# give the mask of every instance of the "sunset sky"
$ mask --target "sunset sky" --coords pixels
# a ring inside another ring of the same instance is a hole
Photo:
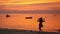
[[[8,10],[6,9],[10,10],[14,10],[21,11],[22,10],[26,11],[29,10],[27,11],[32,10],[58,10],[56,9],[60,10],[60,0],[0,0],[0,9],[3,10]]]
[[[17,5],[22,5],[29,4],[33,4],[44,3],[55,2],[60,2],[60,0],[0,0],[0,4],[1,3],[0,5],[14,5],[14,4]]]
[[[60,0],[0,0],[0,28],[12,28],[13,29],[15,28],[15,29],[28,29],[28,30],[38,30],[38,25],[39,23],[37,22],[37,20],[39,17],[42,17],[46,19],[46,22],[44,24],[43,30],[48,31],[48,30],[57,30],[60,29],[60,21],[59,20],[60,20]],[[26,16],[31,16],[32,17],[32,19],[25,19]],[[8,18],[5,17],[6,15],[6,13],[9,14],[11,17]],[[9,14],[9,13],[12,13],[12,14]],[[16,13],[19,13],[19,14],[16,14]],[[31,13],[31,14],[28,14]],[[36,14],[36,13],[38,13]],[[44,14],[44,13],[46,13]],[[24,12],[24,13],[23,12]],[[23,13],[23,14],[22,14]],[[34,14],[33,13],[34,13]],[[41,14],[40,14],[41,13]],[[58,13],[59,13],[59,14]],[[58,23],[57,23],[58,22]]]

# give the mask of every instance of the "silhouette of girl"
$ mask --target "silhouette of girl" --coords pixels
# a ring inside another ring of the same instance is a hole
[[[43,24],[41,23],[45,22],[42,17],[38,19],[39,25],[39,31],[41,31],[41,29],[43,26]]]

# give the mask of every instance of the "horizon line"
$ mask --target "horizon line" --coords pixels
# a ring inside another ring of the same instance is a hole
[[[11,11],[7,12],[9,11],[0,10],[0,14],[6,14],[4,13],[13,14],[11,13],[18,14],[60,14],[60,10],[36,10],[24,11],[25,10],[21,11],[16,11],[14,10],[10,12]]]

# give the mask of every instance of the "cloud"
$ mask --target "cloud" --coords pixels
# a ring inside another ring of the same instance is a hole
[[[39,4],[35,4],[23,5],[16,6],[12,6],[8,5],[10,6],[2,5],[0,7],[0,13],[32,13],[39,14],[37,13],[42,14],[50,14],[48,13],[53,14],[60,14],[60,2],[55,2],[57,3],[45,3]]]
[[[30,4],[42,3],[46,3],[53,2],[60,2],[60,0],[0,0],[0,5],[10,5],[14,4],[12,5],[16,4],[19,5]]]
[[[46,3],[42,4],[44,3],[40,4],[36,4],[24,5],[12,5],[14,6],[8,5],[2,5],[0,6],[1,8],[0,9],[9,10],[20,10],[18,11],[23,10],[46,10],[59,9],[60,7],[60,2],[55,2],[57,3]]]

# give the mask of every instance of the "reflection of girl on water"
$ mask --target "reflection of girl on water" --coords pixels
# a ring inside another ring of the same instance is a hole
[[[43,27],[43,22],[45,22],[45,18],[44,21],[42,17],[38,19],[39,25],[39,29],[41,32],[41,28]]]

